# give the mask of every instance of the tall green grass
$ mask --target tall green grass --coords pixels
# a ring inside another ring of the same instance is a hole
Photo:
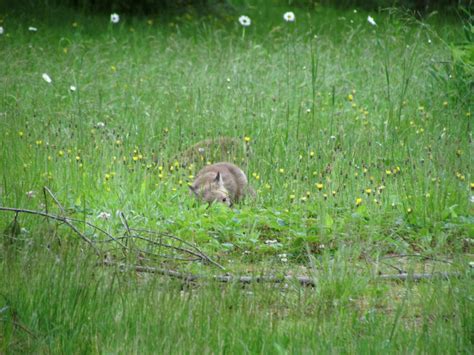
[[[224,352],[253,353],[315,353],[418,352],[469,353],[472,348],[472,307],[470,299],[472,285],[467,278],[427,282],[420,284],[383,284],[366,275],[355,275],[343,255],[322,263],[325,273],[317,282],[317,288],[304,289],[297,285],[254,285],[250,286],[205,284],[198,285],[186,284],[94,266],[94,260],[69,244],[57,256],[37,245],[13,260],[3,260],[0,266],[2,277],[10,282],[1,284],[0,309],[1,351],[7,353],[27,352],[80,353],[220,353]]]
[[[0,290],[1,343],[3,352],[342,352],[468,352],[472,344],[472,314],[470,277],[419,284],[383,284],[374,279],[375,267],[384,256],[391,253],[448,258],[452,269],[464,271],[472,243],[472,163],[470,78],[457,71],[449,44],[459,41],[463,25],[438,14],[421,23],[397,11],[372,14],[378,26],[370,26],[365,12],[344,12],[318,7],[313,12],[296,8],[296,23],[284,23],[282,15],[289,8],[255,6],[242,9],[253,20],[244,35],[235,15],[203,16],[191,10],[179,16],[122,17],[117,25],[110,24],[108,16],[76,14],[63,8],[41,8],[42,17],[8,12],[0,15],[5,32],[0,38],[0,206],[18,207],[59,212],[49,197],[45,200],[41,188],[48,185],[71,216],[92,222],[119,236],[125,232],[116,211],[123,211],[130,225],[171,233],[194,243],[231,271],[245,273],[316,273],[316,289],[301,289],[297,287],[190,285],[95,266],[97,261],[67,228],[34,216],[18,215],[21,230],[14,245],[2,248]],[[186,186],[206,160],[184,169],[170,159],[202,139],[235,136],[243,141],[232,160],[244,168],[258,196],[232,209],[202,206],[192,199]],[[421,270],[420,259],[407,257],[404,270]],[[1,229],[13,221],[14,215],[0,211]],[[80,230],[96,242],[103,239],[81,223]],[[189,268],[202,274],[210,271],[197,263]],[[447,267],[436,264],[423,267],[430,272]],[[101,211],[112,214],[109,220],[99,219]],[[41,78],[44,72],[53,79],[50,85]],[[117,248],[104,242],[103,251]],[[178,261],[165,265],[178,268]]]

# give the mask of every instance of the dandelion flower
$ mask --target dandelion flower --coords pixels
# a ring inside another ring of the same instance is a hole
[[[39,30],[35,27],[31,26],[27,28],[29,29],[28,30],[31,32],[36,32]]]
[[[289,11],[290,12],[286,12],[283,16],[284,20],[288,22],[294,22],[295,20],[295,14],[293,12]]]
[[[247,27],[251,25],[251,21],[249,17],[244,15],[243,15],[239,17],[239,22],[242,26]]]
[[[1,25],[0,27],[0,35],[3,35],[4,31],[4,29]]]
[[[97,217],[98,218],[103,220],[107,220],[110,219],[111,215],[110,213],[104,212],[100,212]]]
[[[356,206],[360,206],[362,203],[362,198],[357,198],[356,201]]]
[[[372,26],[376,26],[376,23],[374,19],[369,15],[367,19],[367,20]]]
[[[71,92],[75,92],[77,90],[76,86],[72,85],[71,85],[69,89],[70,89]]]
[[[50,84],[51,82],[52,84],[52,80],[51,78],[47,73],[43,73],[42,76],[42,77],[46,82]]]
[[[119,22],[120,21],[120,17],[117,13],[113,13],[112,15],[111,13],[110,20],[111,22],[115,24]]]

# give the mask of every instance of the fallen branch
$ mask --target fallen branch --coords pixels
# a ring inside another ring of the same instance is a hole
[[[316,279],[308,276],[257,276],[246,276],[218,275],[210,276],[187,273],[183,273],[173,270],[146,266],[121,264],[107,261],[101,264],[107,266],[116,266],[125,271],[129,270],[142,273],[153,273],[167,276],[189,282],[206,281],[215,281],[225,283],[231,283],[236,282],[245,284],[256,283],[276,283],[297,282],[301,285],[315,287],[316,285]],[[385,274],[379,275],[375,278],[382,280],[404,281],[407,280],[416,281],[434,279],[443,279],[456,278],[463,275],[459,272],[441,272],[430,274],[406,274]]]
[[[23,213],[42,216],[51,219],[59,221],[64,223],[76,233],[79,237],[90,245],[94,250],[99,255],[99,250],[95,246],[92,241],[88,238],[82,233],[71,223],[67,217],[63,217],[54,215],[39,211],[24,209],[5,207],[0,206],[0,211],[5,211],[19,213]]]
[[[19,213],[24,213],[41,216],[46,218],[55,220],[64,223],[70,228],[93,248],[96,254],[100,254],[99,250],[92,241],[83,234],[77,228],[72,222],[83,223],[97,231],[102,233],[126,250],[133,250],[119,240],[124,239],[134,238],[142,240],[150,244],[163,247],[185,253],[223,269],[225,268],[204,253],[196,246],[175,236],[150,230],[143,230],[130,228],[124,214],[120,211],[120,218],[122,223],[126,230],[126,237],[120,238],[115,237],[103,229],[87,221],[80,220],[64,216],[60,216],[40,211],[16,208],[4,207],[0,206],[0,211],[15,212],[15,220]],[[196,251],[181,247],[157,241],[132,233],[132,231],[137,232],[145,232],[151,234],[163,236],[178,241],[195,249]],[[45,187],[45,194],[48,193],[58,205],[64,213],[64,209],[51,191]],[[137,251],[157,257],[164,257],[164,256],[156,254],[136,248]],[[166,256],[167,259],[186,261],[195,261],[195,260]]]
[[[139,232],[147,233],[170,238],[183,243],[184,244],[189,246],[198,252],[194,252],[186,248],[171,246],[173,245],[163,243],[161,242],[153,241],[147,238],[139,236],[134,236],[136,237],[158,245],[167,247],[186,252],[192,255],[197,256],[204,259],[208,262],[218,267],[223,270],[226,269],[221,265],[213,260],[199,249],[197,246],[178,237],[165,233],[143,229],[135,229],[131,228],[132,231]]]

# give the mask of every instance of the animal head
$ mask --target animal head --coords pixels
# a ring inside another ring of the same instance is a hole
[[[230,207],[232,206],[232,202],[228,192],[224,185],[224,182],[220,173],[218,171],[216,177],[210,182],[199,187],[193,186],[189,186],[191,191],[197,198],[209,203],[217,202],[222,203]]]

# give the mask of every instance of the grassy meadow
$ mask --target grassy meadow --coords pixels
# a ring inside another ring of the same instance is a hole
[[[471,353],[473,348],[474,313],[472,284],[474,184],[472,173],[472,60],[464,30],[473,28],[458,17],[435,13],[421,20],[395,9],[372,13],[317,7],[262,6],[262,0],[246,6],[234,0],[235,8],[204,12],[190,8],[180,13],[140,16],[121,14],[119,23],[111,23],[109,14],[83,14],[59,7],[39,8],[33,13],[1,8],[0,56],[0,227],[4,241],[0,250],[0,353],[345,353]],[[225,158],[242,167],[258,195],[232,207],[200,204],[189,195],[188,185],[202,166],[222,159],[218,148],[185,165],[185,151],[202,140],[218,141],[223,137],[234,138]],[[302,287],[295,282],[242,285],[238,283],[186,282],[158,275],[100,266],[100,257],[115,263],[163,268],[201,275],[299,275],[312,277],[316,287]],[[378,274],[455,272],[457,277],[417,281],[381,281]],[[32,214],[4,211],[4,206],[71,218],[67,223]],[[192,260],[182,248],[194,248],[224,267]],[[248,15],[252,22],[247,28],[239,25],[239,15]],[[294,10],[296,22],[285,22],[282,14]],[[370,14],[377,24],[367,22]]]

